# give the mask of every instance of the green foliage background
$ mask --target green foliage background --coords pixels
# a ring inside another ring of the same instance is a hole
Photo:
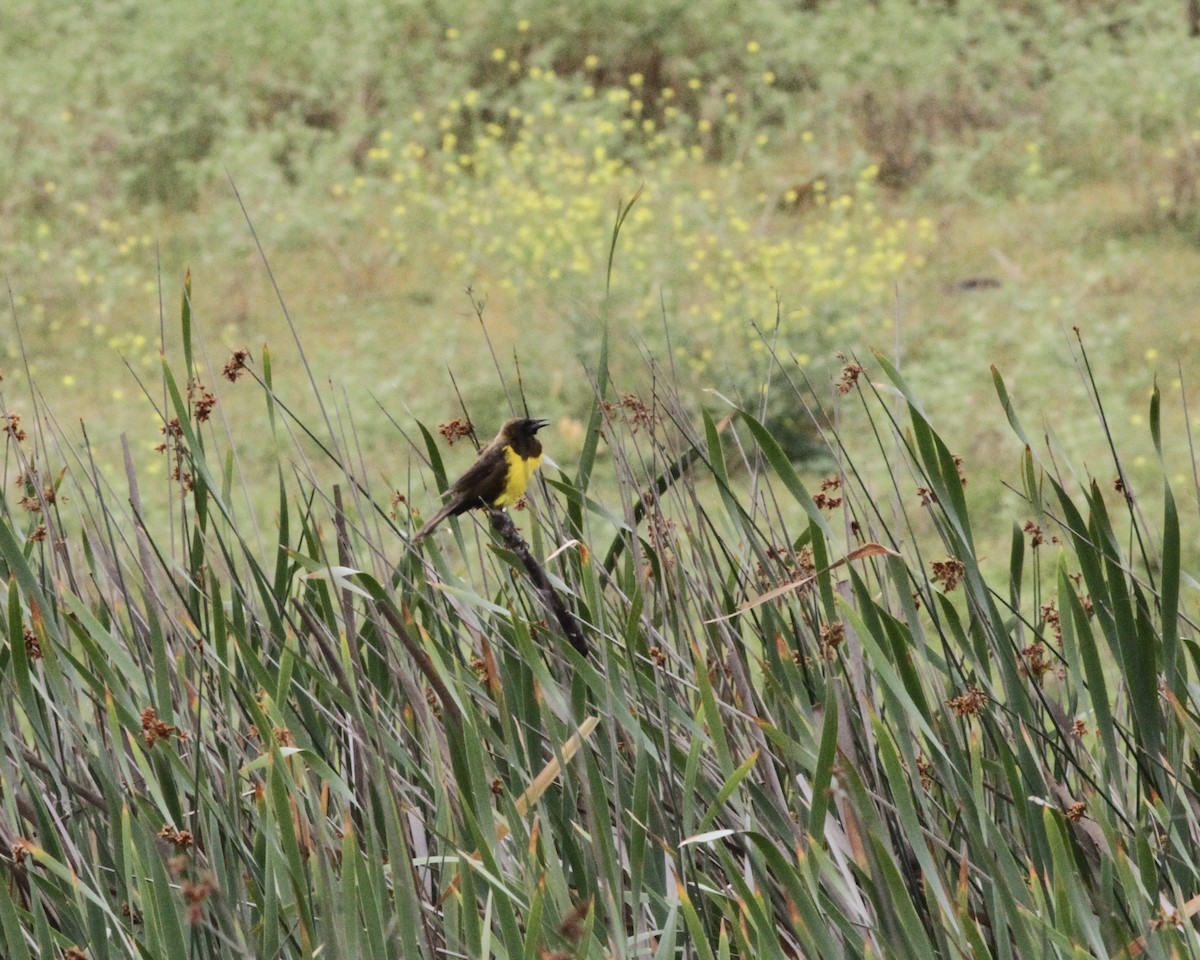
[[[447,368],[486,411],[500,402],[465,287],[488,302],[487,322],[501,356],[520,346],[525,369],[553,410],[577,418],[591,397],[588,385],[562,376],[562,358],[593,354],[601,309],[621,323],[614,363],[645,349],[679,362],[693,386],[749,395],[767,367],[760,330],[825,388],[835,353],[884,347],[901,359],[936,409],[987,392],[986,364],[1003,361],[1024,396],[1051,412],[1069,328],[1085,328],[1103,366],[1189,355],[1194,334],[1175,317],[1196,295],[1198,67],[1184,30],[1182,4],[856,3],[692,3],[640,9],[621,4],[387,4],[342,0],[287,12],[236,4],[13,4],[0,11],[6,68],[0,173],[0,248],[35,374],[52,369],[68,419],[102,404],[112,410],[96,441],[132,430],[137,453],[156,445],[154,414],[138,401],[120,362],[91,362],[111,350],[144,371],[154,368],[161,335],[159,277],[206,276],[197,315],[224,348],[290,341],[232,192],[235,184],[310,347],[318,376],[339,380],[365,408],[369,383],[382,401],[437,421],[455,409],[448,377],[413,376]],[[612,209],[641,188],[641,200],[625,233],[626,253],[604,301],[604,255]],[[1117,421],[1140,415],[1150,378],[1131,379]],[[388,427],[381,416],[364,425],[369,450],[382,451]],[[9,384],[24,377],[13,336],[7,338]],[[962,437],[961,447],[986,458],[988,438]],[[999,289],[961,286],[977,277],[1001,282]],[[947,343],[965,363],[943,363]]]

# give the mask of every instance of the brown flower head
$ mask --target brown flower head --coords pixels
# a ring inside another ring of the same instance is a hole
[[[250,356],[249,352],[244,349],[235,350],[223,368],[222,375],[231,382],[236,382],[246,371],[246,363]]]
[[[457,418],[448,422],[439,425],[438,430],[451,447],[458,439],[471,436],[474,430],[473,426],[468,419]]]

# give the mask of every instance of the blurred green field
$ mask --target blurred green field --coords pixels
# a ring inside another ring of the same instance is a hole
[[[236,186],[320,383],[333,382],[353,412],[364,452],[388,475],[409,468],[385,413],[437,422],[458,413],[452,382],[488,430],[505,410],[495,363],[514,381],[516,357],[532,404],[564,425],[556,442],[569,463],[592,390],[578,358],[593,356],[601,323],[613,330],[615,376],[643,389],[642,353],[674,367],[697,409],[715,392],[747,401],[770,368],[768,342],[827,400],[843,355],[882,349],[901,365],[972,467],[992,469],[996,437],[961,412],[991,403],[989,365],[997,364],[1068,449],[1086,458],[1098,440],[1072,357],[1073,327],[1080,327],[1102,382],[1115,381],[1110,418],[1153,477],[1144,425],[1146,396],[1157,373],[1170,415],[1180,415],[1178,384],[1195,378],[1195,304],[1200,301],[1200,63],[1184,30],[1183,4],[877,3],[699,3],[647,12],[634,4],[396,5],[347,0],[280,15],[226,1],[209,5],[96,3],[79,12],[48,3],[9,3],[0,13],[5,124],[0,131],[0,253],[12,298],[5,342],[5,408],[31,414],[25,365],[61,424],[85,419],[102,468],[122,473],[116,438],[124,430],[143,468],[158,471],[159,417],[132,377],[156,369],[164,298],[171,315],[185,270],[197,278],[196,322],[214,380],[230,349],[273,347],[282,392],[308,413],[302,362],[234,191]],[[811,426],[797,409],[764,411],[799,457],[811,453]],[[615,205],[639,192],[610,283],[604,277]],[[466,290],[485,305],[483,330]]]

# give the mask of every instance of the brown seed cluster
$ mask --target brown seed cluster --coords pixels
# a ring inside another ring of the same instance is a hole
[[[188,924],[200,923],[203,918],[203,906],[212,896],[220,891],[211,874],[205,874],[198,880],[185,880],[181,882],[180,888],[187,906],[185,917]]]
[[[931,489],[923,486],[917,486],[917,494],[922,505],[927,507],[938,502],[937,498]]]
[[[835,475],[822,479],[820,491],[812,496],[816,506],[820,509],[833,510],[842,504],[843,498],[839,496],[832,496],[830,491],[837,491],[841,486],[841,479]]]
[[[631,432],[636,433],[639,428],[651,430],[662,421],[661,416],[656,413],[634,394],[626,392],[617,403],[606,401],[601,404],[601,410],[606,420],[610,422],[617,421],[627,423],[631,428]]]
[[[1065,812],[1066,816],[1071,820],[1076,822],[1080,820],[1086,815],[1087,805],[1081,800],[1070,805]]]
[[[931,761],[922,754],[918,754],[916,758],[916,763],[921,784],[923,789],[927,791],[931,789],[933,781],[932,775],[933,769]]]
[[[1036,524],[1033,520],[1027,520],[1023,526],[1023,531],[1030,536],[1030,547],[1035,549],[1047,542],[1047,538],[1041,527]],[[1061,542],[1057,535],[1052,535],[1048,538],[1050,543],[1057,544]]]
[[[184,435],[183,429],[178,418],[171,418],[167,424],[160,428],[160,432],[169,440],[178,442],[182,442]],[[160,453],[165,447],[159,449]]]
[[[944,590],[948,593],[954,590],[965,574],[965,566],[961,560],[949,556],[945,561],[933,561],[931,565],[932,571],[931,579],[942,584]]]
[[[58,499],[57,483],[53,481],[46,481],[42,479],[38,470],[31,466],[27,472],[18,473],[13,483],[23,494],[18,503],[21,508],[27,512],[33,513],[42,512],[43,504],[48,507],[54,505]],[[63,474],[60,473],[58,480],[61,481]]]
[[[838,648],[843,644],[845,638],[845,625],[841,621],[821,626],[820,635],[821,651],[824,658],[830,660],[835,659]]]
[[[173,464],[170,475],[172,479],[180,483],[184,493],[191,491],[194,487],[194,480],[191,473],[184,468],[188,455],[186,446],[183,441],[184,437],[183,429],[178,418],[171,418],[160,430],[166,440],[155,448],[156,452],[165,453],[169,448],[172,454]]]
[[[188,385],[187,393],[189,401],[192,405],[195,418],[199,422],[205,422],[210,418],[211,413],[217,402],[215,395],[210,391],[198,380],[193,380]]]
[[[153,748],[156,742],[161,739],[166,740],[178,732],[176,727],[168,724],[158,719],[156,711],[153,707],[146,707],[141,714],[141,728],[143,732],[143,738],[148,748]]]
[[[7,435],[19,443],[25,440],[27,435],[25,430],[20,426],[21,422],[21,418],[19,414],[8,414],[5,418],[5,422],[3,430]]]
[[[579,942],[586,936],[588,929],[585,921],[592,908],[592,900],[588,899],[575,904],[562,922],[559,929],[563,937],[572,942]],[[564,954],[564,957],[568,957],[572,954]]]
[[[1049,600],[1041,605],[1040,609],[1044,626],[1046,629],[1050,630],[1056,639],[1057,643],[1061,645],[1063,636],[1060,613],[1057,609],[1055,600]]]
[[[1087,734],[1086,722],[1081,718],[1077,718],[1072,722],[1071,731],[1071,735],[1077,739],[1081,739]]]
[[[190,831],[180,831],[176,829],[174,825],[168,823],[163,826],[159,832],[158,837],[174,845],[180,849],[185,850],[191,847],[195,841]]]
[[[862,366],[850,360],[842,353],[836,355],[844,364],[841,370],[840,376],[836,384],[838,394],[845,395],[852,391],[856,385],[859,378],[864,371]]]
[[[463,438],[473,436],[474,428],[469,419],[457,418],[446,423],[440,424],[438,428],[439,432],[451,447],[456,441]]]
[[[250,356],[249,352],[244,349],[239,349],[234,351],[229,360],[225,365],[222,372],[223,377],[231,382],[236,382],[246,371],[246,363]]]
[[[1024,532],[1030,536],[1030,547],[1036,549],[1046,541],[1042,529],[1032,520],[1027,520],[1023,527]]]
[[[399,519],[399,508],[407,504],[406,496],[395,489],[390,495],[390,508],[389,515],[394,520]]]
[[[766,553],[768,559],[775,562],[782,570],[768,569],[761,563],[756,565],[756,571],[760,586],[765,590],[770,588],[777,583],[798,582],[812,576],[816,570],[811,549],[806,546],[798,552],[786,547],[772,546],[767,546]]]
[[[647,532],[648,538],[653,547],[664,574],[673,570],[676,564],[676,557],[674,547],[676,541],[674,520],[665,517],[656,510],[648,514]],[[644,570],[646,577],[651,580],[654,576],[654,568],[652,564],[647,563]]]
[[[1048,657],[1045,645],[1040,642],[1035,642],[1022,650],[1019,671],[1022,675],[1028,676],[1038,682],[1045,674],[1053,669],[1053,663]]]
[[[39,639],[30,627],[25,626],[23,630],[23,639],[27,657],[31,660],[41,660],[43,653]]]
[[[30,854],[30,849],[28,844],[23,840],[18,839],[13,844],[10,851],[10,856],[14,864],[18,866],[22,865]]]
[[[989,703],[989,697],[982,689],[976,686],[971,686],[962,694],[946,701],[946,705],[960,718],[978,716]]]

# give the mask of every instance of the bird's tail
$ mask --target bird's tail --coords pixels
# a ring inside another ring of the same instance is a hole
[[[422,540],[441,522],[453,513],[459,505],[458,500],[454,500],[444,506],[412,537],[411,542],[414,545]]]

